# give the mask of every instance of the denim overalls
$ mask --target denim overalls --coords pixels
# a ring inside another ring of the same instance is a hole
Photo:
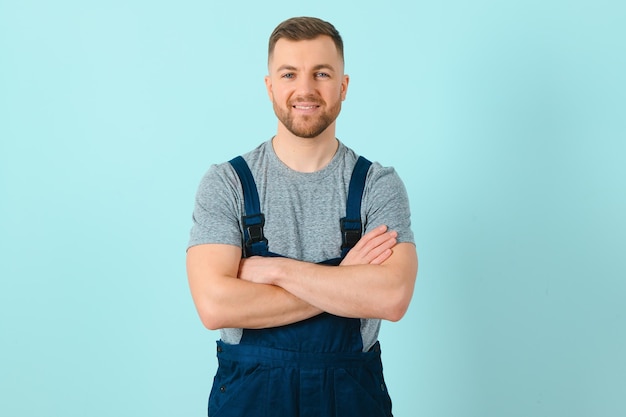
[[[244,329],[240,344],[232,345],[217,341],[217,354],[219,365],[210,394],[208,412],[209,417],[391,417],[391,401],[384,382],[378,341],[369,351],[364,352],[360,329],[360,319],[338,317],[325,312],[310,319],[284,326],[262,329]],[[268,243],[263,234],[264,217],[261,211],[255,182],[249,169],[241,156],[230,161],[241,181],[244,192],[245,214],[242,219],[244,226],[244,241],[243,256],[281,256],[268,251]],[[361,237],[360,207],[367,172],[371,163],[361,156],[355,165],[349,187],[346,217],[340,221],[343,239],[342,257],[321,262],[330,265],[338,265],[349,250]]]

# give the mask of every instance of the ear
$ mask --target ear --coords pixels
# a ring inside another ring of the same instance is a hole
[[[348,88],[349,81],[349,77],[348,75],[344,75],[343,78],[341,85],[341,99],[343,102],[346,98],[346,96]]]
[[[267,92],[271,102],[272,100],[273,102],[273,98],[272,85],[271,78],[268,74],[264,79],[266,87]]]

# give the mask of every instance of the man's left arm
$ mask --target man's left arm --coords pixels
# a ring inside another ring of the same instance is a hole
[[[393,254],[381,264],[327,266],[284,258],[268,258],[254,257],[243,260],[240,267],[239,279],[279,286],[297,297],[322,310],[338,316],[360,318],[376,318],[394,321],[400,320],[408,308],[413,292],[417,271],[417,257],[415,245],[411,243],[400,243],[393,247]]]

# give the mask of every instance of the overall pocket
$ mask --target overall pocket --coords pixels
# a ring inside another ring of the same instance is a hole
[[[230,417],[249,416],[268,417],[266,407],[269,383],[269,370],[258,364],[249,364],[220,359],[218,369],[214,379],[209,399],[208,412],[208,417]]]
[[[392,417],[391,406],[391,402],[382,373],[378,374],[367,368],[360,368],[356,369],[337,369],[335,372],[335,379],[334,383],[335,393],[335,408],[337,417]]]

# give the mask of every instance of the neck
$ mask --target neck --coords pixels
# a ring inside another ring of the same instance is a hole
[[[312,138],[302,138],[294,135],[280,124],[278,132],[272,141],[273,148],[278,158],[286,165],[295,171],[308,173],[319,171],[328,165],[337,151],[339,144],[334,134],[335,132],[334,126],[330,126],[319,136]]]

